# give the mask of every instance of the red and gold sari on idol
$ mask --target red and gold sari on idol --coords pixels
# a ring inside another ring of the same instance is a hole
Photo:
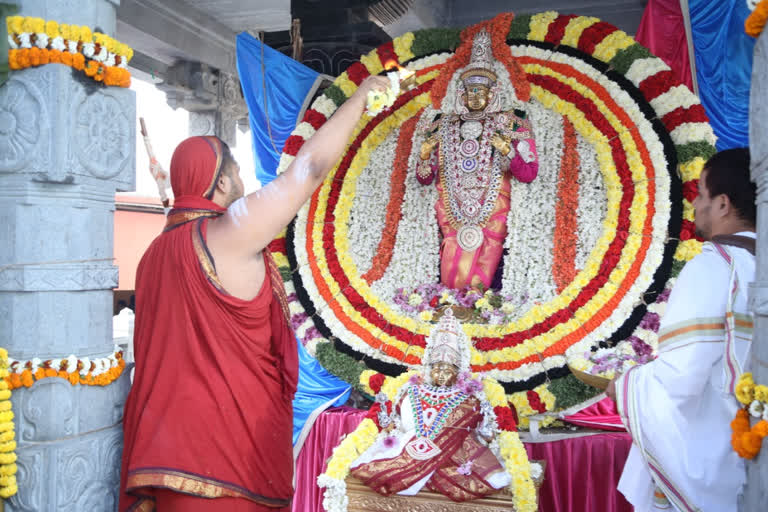
[[[475,430],[482,420],[479,401],[473,397],[466,398],[450,412],[441,431],[431,441],[438,449],[432,458],[425,459],[416,454],[416,459],[406,447],[412,443],[419,444],[418,434],[409,429],[409,419],[402,414],[410,405],[410,398],[406,395],[399,408],[406,432],[393,432],[392,435],[398,437],[393,448],[388,449],[381,446],[381,441],[372,447],[375,452],[378,445],[381,453],[399,451],[395,456],[383,458],[375,454],[365,458],[365,454],[352,465],[351,474],[376,492],[386,496],[394,494],[414,495],[423,488],[440,493],[457,502],[467,501],[495,493],[509,484],[509,478],[504,468],[492,451],[477,440]],[[367,461],[360,464],[361,459]]]
[[[248,301],[231,296],[220,286],[214,262],[205,244],[208,221],[225,210],[204,197],[178,196],[164,232],[153,241],[142,259],[137,272],[134,347],[136,364],[134,382],[124,410],[124,447],[121,478],[120,510],[254,510],[273,510],[288,507],[292,496],[292,401],[298,373],[295,339],[289,325],[287,304],[282,279],[268,252],[264,251],[266,275],[257,296]],[[210,160],[208,182],[216,178],[216,152],[206,148],[210,141],[194,146],[194,162]],[[183,181],[171,165],[173,180]]]

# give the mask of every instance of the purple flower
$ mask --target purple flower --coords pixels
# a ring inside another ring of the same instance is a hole
[[[656,303],[662,303],[667,302],[671,293],[671,288],[666,288],[660,293],[656,299]]]
[[[291,316],[291,327],[295,330],[307,320],[308,316],[306,313],[302,312],[303,313],[297,313]]]
[[[421,375],[419,374],[414,374],[409,378],[409,382],[410,384],[415,386],[420,385],[423,383],[423,379]]]
[[[309,341],[316,338],[322,337],[321,333],[317,330],[317,328],[313,326],[306,330],[305,334],[302,339],[303,344],[305,344]]]
[[[660,323],[660,318],[658,314],[652,312],[648,312],[642,319],[639,325],[640,328],[649,330],[653,332],[658,332]]]
[[[394,447],[396,443],[396,439],[395,436],[388,435],[388,436],[384,438],[383,443],[384,447],[389,449],[390,448]]]
[[[472,468],[473,462],[469,461],[464,463],[457,468],[458,473],[467,476],[465,475],[470,475],[472,472]]]
[[[636,336],[631,336],[627,339],[631,344],[633,349],[638,356],[648,358],[652,355],[653,350],[651,346],[645,343],[643,340]]]
[[[298,299],[298,298],[296,293],[292,293],[287,296],[287,301],[290,302],[297,301]]]

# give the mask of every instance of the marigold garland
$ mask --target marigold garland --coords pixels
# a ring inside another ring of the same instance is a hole
[[[756,385],[750,372],[745,372],[740,377],[735,390],[735,395],[737,399],[744,407],[738,410],[734,419],[731,423],[732,435],[731,444],[735,452],[742,458],[752,459],[760,452],[763,440],[768,434],[768,385]],[[761,419],[754,426],[750,426],[750,415]]]
[[[768,0],[761,0],[749,16],[745,19],[745,32],[750,36],[756,38],[760,36],[768,20]]]
[[[92,32],[90,28],[83,26],[60,24],[55,21],[32,17],[13,16],[6,18],[9,46],[9,69],[18,70],[53,63],[64,64],[84,73],[94,80],[109,86],[130,87],[130,74],[126,67],[133,55],[133,49],[106,35],[98,32]]]
[[[12,411],[11,391],[6,380],[9,374],[8,367],[8,352],[0,347],[0,498],[6,499],[16,494],[18,489],[16,479],[17,467],[15,463],[17,459],[16,450],[14,415]]]
[[[91,360],[86,357],[77,359],[74,355],[62,359],[42,360],[38,358],[25,361],[9,360],[9,374],[3,377],[3,381],[11,390],[23,387],[30,387],[37,381],[47,378],[60,378],[68,381],[71,385],[106,386],[118,379],[121,375],[126,365],[122,351],[116,346],[115,351],[111,356]]]

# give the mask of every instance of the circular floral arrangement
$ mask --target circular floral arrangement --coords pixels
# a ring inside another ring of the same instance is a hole
[[[669,67],[626,34],[599,19],[548,12],[515,18],[507,13],[483,24],[494,40],[494,56],[517,60],[530,84],[530,100],[524,104],[534,132],[539,158],[539,177],[531,184],[513,183],[499,303],[504,322],[463,324],[473,343],[471,371],[487,373],[502,385],[525,427],[525,416],[554,409],[556,400],[549,390],[551,381],[569,375],[568,364],[588,371],[594,364],[589,355],[600,348],[610,350],[622,341],[622,351],[652,352],[668,286],[683,264],[701,249],[694,235],[692,202],[703,163],[715,152],[715,138],[696,96],[674,79]],[[278,172],[286,169],[302,145],[354,91],[365,77],[402,65],[416,73],[415,86],[401,93],[391,108],[375,116],[361,119],[344,156],[280,240],[273,245],[288,281],[293,325],[305,346],[328,370],[356,386],[361,372],[367,368],[393,377],[420,363],[430,326],[420,304],[419,288],[439,281],[439,232],[434,210],[437,190],[416,184],[415,171],[422,136],[418,121],[432,112],[433,94],[452,94],[452,52],[460,45],[460,30],[430,29],[404,35],[367,54],[351,66],[316,100],[285,145]],[[394,298],[407,290],[407,308]]]

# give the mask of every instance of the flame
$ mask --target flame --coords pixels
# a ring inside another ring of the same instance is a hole
[[[415,72],[407,69],[402,66],[396,61],[393,59],[389,59],[384,65],[384,70],[390,70],[396,68],[398,69],[398,74],[401,81],[405,80],[409,78],[415,74]]]

